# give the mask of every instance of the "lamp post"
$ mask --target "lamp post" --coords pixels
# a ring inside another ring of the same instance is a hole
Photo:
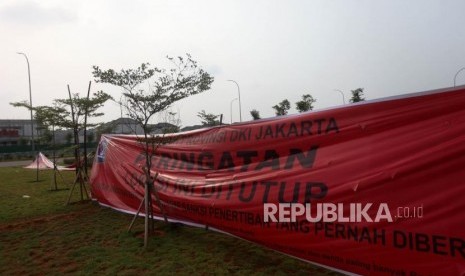
[[[345,97],[344,93],[340,90],[338,89],[333,90],[339,92],[342,96],[343,102],[345,105],[346,101],[345,103]]]
[[[33,119],[32,102],[31,83],[30,70],[30,66],[27,55],[26,54],[21,52],[17,52],[17,54],[23,55],[25,58],[27,62],[28,70],[29,90],[30,104],[31,110],[30,108],[31,126],[31,143],[33,155],[35,156],[35,149],[34,134]],[[36,179],[37,183],[39,181],[38,168],[38,159],[36,155],[37,162],[37,166]]]
[[[120,118],[121,128],[121,134],[123,134],[123,117],[122,102],[122,98],[123,94],[122,96],[121,94],[119,103],[120,107],[120,116],[121,120]]]
[[[465,67],[464,67],[460,69],[459,69],[455,75],[454,78],[454,88],[456,85],[456,79],[458,75],[461,71],[465,70]]]
[[[238,98],[233,98],[235,99],[231,100],[230,105],[230,122],[232,125],[233,120],[232,122],[233,119],[232,118],[232,105],[235,100],[238,100]]]
[[[241,103],[240,90],[239,86],[237,82],[233,80],[227,80],[233,82],[236,84],[236,85],[238,89],[238,93],[239,107],[240,122],[242,122],[241,107]]]

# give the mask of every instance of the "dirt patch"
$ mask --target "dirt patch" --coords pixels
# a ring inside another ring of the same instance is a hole
[[[163,231],[158,230],[154,230],[154,231],[149,233],[149,237],[161,237],[165,235],[165,232]],[[143,240],[144,236],[144,232],[139,231],[137,232],[136,232],[134,236],[138,238],[142,238]]]
[[[61,220],[67,220],[72,219],[85,214],[88,215],[95,212],[89,209],[84,209],[86,210],[81,210],[74,212],[62,214],[56,214],[43,216],[31,219],[23,219],[19,221],[16,221],[8,223],[0,224],[0,232],[5,231],[17,230],[31,227],[31,225],[38,225],[47,223],[52,221]]]

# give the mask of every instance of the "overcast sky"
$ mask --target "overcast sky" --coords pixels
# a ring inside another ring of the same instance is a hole
[[[216,78],[210,91],[183,100],[172,107],[173,111],[180,113],[183,126],[200,123],[196,113],[203,109],[208,113],[224,114],[224,121],[230,122],[230,102],[237,97],[237,87],[227,79],[233,79],[240,85],[243,120],[251,120],[249,110],[258,109],[263,117],[274,116],[272,106],[286,98],[293,104],[290,113],[296,113],[295,104],[303,94],[310,94],[317,99],[316,109],[342,105],[342,96],[333,89],[343,90],[348,98],[351,90],[360,87],[365,89],[366,97],[370,99],[453,86],[454,74],[465,65],[465,0],[399,0],[379,1],[367,0],[277,1],[239,0],[231,1],[163,0],[45,0],[35,1],[1,0],[0,5],[0,119],[28,119],[29,113],[24,109],[11,107],[8,103],[29,99],[26,59],[15,52],[27,53],[31,67],[33,105],[49,105],[53,99],[67,97],[67,83],[73,92],[86,93],[88,83],[92,78],[92,65],[116,69],[136,67],[144,61],[162,67],[167,65],[165,55],[175,56],[190,53],[204,69]],[[119,105],[109,102],[103,109],[105,122],[120,117]],[[103,89],[119,100],[121,89],[93,83],[92,91]],[[239,121],[238,101],[233,101],[233,121]],[[457,76],[457,84],[465,84],[465,71]]]

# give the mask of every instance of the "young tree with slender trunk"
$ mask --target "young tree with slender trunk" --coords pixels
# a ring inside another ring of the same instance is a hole
[[[279,104],[272,107],[274,109],[275,109],[276,116],[280,116],[287,115],[288,111],[290,108],[290,102],[286,99],[285,99],[279,103]]]
[[[53,153],[52,154],[54,169],[52,185],[51,190],[58,190],[56,178],[56,174],[58,170],[56,163],[56,147],[55,132],[55,128],[60,126],[67,114],[66,109],[61,106],[57,104],[52,105],[54,106],[41,106],[34,108],[36,120],[48,128],[51,128]]]
[[[51,127],[51,135],[53,154],[54,171],[52,184],[54,184],[52,190],[57,190],[56,173],[57,169],[56,164],[56,153],[55,132],[55,128],[59,128],[63,126],[63,123],[67,115],[69,115],[66,109],[61,105],[56,103],[51,106],[41,106],[31,107],[29,103],[25,101],[21,102],[12,103],[10,104],[16,107],[24,107],[35,112],[35,118],[39,124],[45,127],[48,132]]]
[[[352,96],[350,100],[350,103],[354,103],[358,102],[365,101],[364,94],[364,89],[362,88],[358,88],[354,90],[351,90]]]
[[[145,225],[144,246],[147,246],[149,229],[149,215],[151,208],[151,194],[153,193],[166,222],[167,218],[164,208],[154,184],[158,173],[152,174],[152,158],[163,139],[158,139],[155,135],[151,134],[150,121],[153,115],[164,111],[169,108],[172,104],[187,97],[201,93],[210,89],[213,79],[209,74],[202,69],[198,67],[197,63],[188,53],[186,57],[181,57],[175,58],[167,57],[172,66],[169,70],[151,67],[149,63],[144,63],[136,69],[124,69],[118,72],[112,69],[102,70],[99,66],[94,66],[92,72],[96,82],[111,84],[122,88],[124,100],[122,104],[125,108],[129,117],[136,121],[143,131],[143,137],[139,141],[143,148],[143,153],[145,157],[145,166],[142,171],[145,176],[144,187],[145,193],[143,201],[145,208]],[[145,83],[150,85],[141,86]]]
[[[81,154],[79,134],[82,130],[84,133],[84,140],[86,140],[86,131],[88,127],[95,126],[98,124],[88,123],[88,117],[99,117],[104,114],[97,110],[102,107],[107,100],[112,99],[110,95],[101,91],[95,92],[90,97],[90,92],[91,82],[89,82],[89,86],[86,97],[82,97],[77,93],[72,94],[68,84],[68,99],[57,99],[54,101],[64,106],[69,107],[68,115],[62,123],[63,126],[73,130],[75,156],[77,167],[77,175],[81,169],[83,169],[85,179],[88,179],[86,164],[86,156],[84,156],[84,161],[81,165]],[[86,143],[84,143],[84,148],[86,148]],[[86,153],[86,149],[84,149],[84,153]]]
[[[317,102],[316,101],[310,94],[306,94],[302,95],[302,100],[297,102],[296,103],[296,108],[299,112],[300,113],[308,111],[313,110],[313,103]]]
[[[257,120],[261,119],[259,111],[255,109],[254,109],[250,111],[251,117],[252,115],[253,120]]]
[[[205,109],[200,112],[198,112],[197,117],[199,117],[203,126],[212,126],[219,125],[220,123],[218,119],[218,117],[221,115],[217,115],[210,113],[206,113]]]
[[[76,174],[77,178],[83,178],[87,179],[87,173],[85,168],[85,176],[81,175],[82,171],[81,160],[79,134],[80,131],[85,131],[90,126],[94,126],[97,124],[90,124],[87,120],[88,117],[98,117],[103,115],[103,113],[96,112],[105,102],[111,98],[111,96],[101,91],[94,93],[90,98],[90,81],[87,96],[88,97],[82,98],[77,94],[72,94],[68,85],[68,94],[69,98],[65,99],[55,99],[52,106],[46,106],[32,107],[25,102],[11,103],[14,106],[21,107],[25,107],[34,111],[37,113],[36,118],[41,121],[46,125],[54,129],[56,127],[66,129],[72,129],[73,133],[72,138],[74,138],[74,151],[76,166]],[[81,189],[81,201],[83,198],[82,188],[86,188],[83,185],[83,180],[79,180]],[[72,189],[67,202],[69,203],[72,191]]]

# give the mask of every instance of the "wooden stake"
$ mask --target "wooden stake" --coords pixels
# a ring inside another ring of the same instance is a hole
[[[78,179],[79,183],[80,193],[81,201],[85,200],[83,198],[83,189],[82,185],[83,186],[81,174],[81,170],[79,167],[79,171],[78,175],[79,181]]]
[[[75,169],[77,170],[77,174],[73,183],[73,184],[72,188],[68,197],[68,199],[65,205],[68,205],[70,201],[72,194],[77,183],[79,182],[80,192],[81,201],[85,200],[84,199],[83,196],[84,198],[83,189],[85,192],[87,200],[88,199],[90,199],[90,197],[85,186],[84,180],[82,174],[82,169],[78,167]]]
[[[136,213],[132,220],[130,225],[128,229],[128,232],[130,232],[134,223],[140,212],[145,201],[145,197],[143,197]]]
[[[69,203],[73,192],[78,179],[76,178],[78,177],[76,177],[72,185],[72,187],[66,203],[65,205],[68,205]]]
[[[148,213],[149,207],[149,199],[148,201],[149,195],[149,179],[146,179],[145,184],[145,214],[144,233],[144,248],[147,248],[148,244],[149,225],[149,217]]]

